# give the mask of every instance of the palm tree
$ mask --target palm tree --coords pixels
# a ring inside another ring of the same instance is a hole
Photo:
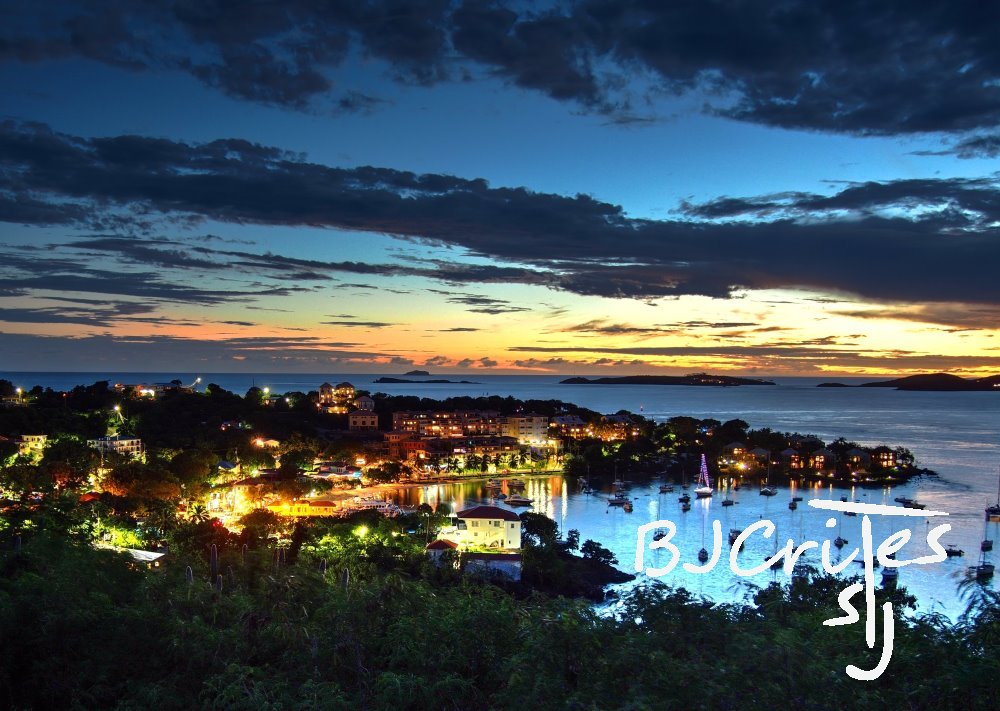
[[[191,520],[201,523],[209,520],[210,516],[206,506],[201,503],[192,505],[189,516]]]

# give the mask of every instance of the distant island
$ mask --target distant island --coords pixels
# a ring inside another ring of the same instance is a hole
[[[427,371],[423,370],[412,370],[403,374],[406,376],[428,376],[431,374]]]
[[[388,377],[380,377],[372,382],[382,384],[480,384],[474,381],[454,381],[443,379],[421,380],[411,380],[402,378]]]
[[[560,381],[560,384],[584,385],[588,384],[611,385],[621,384],[658,385],[711,386],[774,385],[774,381],[697,373],[681,376],[645,375],[595,378],[574,377]]]
[[[855,386],[834,382],[819,383],[816,387],[847,387],[892,388],[904,391],[935,391],[948,392],[971,391],[1000,391],[1000,375],[990,376],[973,379],[967,379],[945,373],[921,374],[889,380],[868,382]]]
[[[862,384],[858,387],[884,387],[910,391],[1000,391],[1000,375],[996,375],[973,379],[967,379],[945,373],[938,373],[934,374],[920,374],[887,381],[878,381]]]

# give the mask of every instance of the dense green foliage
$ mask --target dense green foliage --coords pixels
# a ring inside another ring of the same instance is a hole
[[[221,709],[331,708],[414,709],[526,708],[555,709],[991,708],[997,701],[999,619],[997,594],[978,588],[976,613],[957,627],[930,616],[897,623],[895,655],[887,673],[875,683],[856,682],[843,674],[846,663],[874,667],[876,653],[865,648],[863,626],[823,627],[822,620],[840,615],[835,600],[845,581],[819,576],[761,590],[747,605],[712,605],[681,591],[657,585],[631,593],[613,615],[601,615],[587,603],[537,596],[521,599],[487,583],[471,581],[425,563],[416,546],[395,543],[390,524],[373,521],[371,530],[360,536],[356,523],[322,524],[303,539],[296,563],[256,539],[243,551],[238,541],[219,538],[218,584],[210,584],[206,538],[192,538],[159,573],[132,570],[125,556],[45,533],[27,538],[16,552],[8,534],[0,560],[0,706],[12,708]]]

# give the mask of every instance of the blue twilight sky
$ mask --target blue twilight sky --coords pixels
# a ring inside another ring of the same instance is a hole
[[[705,370],[787,374],[922,372],[990,373],[997,363],[997,261],[1000,52],[992,38],[998,12],[980,3],[648,2],[572,2],[549,6],[474,2],[348,3],[190,1],[0,2],[8,26],[0,30],[0,250],[0,357],[9,370],[393,371],[418,365],[444,371],[613,373]]]

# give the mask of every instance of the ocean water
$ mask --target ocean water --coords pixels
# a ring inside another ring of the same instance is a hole
[[[726,420],[740,417],[754,427],[816,435],[827,442],[841,436],[864,445],[885,444],[910,448],[920,465],[937,471],[940,476],[916,479],[904,487],[878,490],[807,487],[795,493],[783,488],[777,497],[762,497],[754,490],[731,492],[738,505],[721,508],[722,492],[712,500],[695,501],[690,513],[681,514],[676,494],[658,494],[656,485],[632,489],[636,505],[632,515],[607,506],[606,498],[574,491],[560,476],[531,478],[527,495],[536,500],[532,510],[554,517],[563,531],[576,527],[583,537],[598,540],[617,554],[622,568],[631,571],[635,562],[637,528],[646,521],[672,519],[679,529],[674,541],[690,563],[703,543],[711,550],[712,520],[720,520],[724,539],[731,527],[743,528],[762,517],[777,524],[777,538],[820,541],[841,534],[850,541],[845,554],[860,543],[860,518],[842,517],[833,529],[825,527],[830,515],[806,505],[810,498],[839,499],[842,495],[868,503],[892,504],[895,496],[908,496],[949,515],[939,521],[921,518],[908,521],[914,539],[901,554],[901,558],[927,554],[924,535],[936,523],[950,523],[953,529],[940,540],[966,550],[966,556],[931,565],[902,568],[899,583],[917,595],[922,611],[939,611],[954,618],[963,607],[955,589],[967,566],[975,562],[983,534],[997,541],[1000,558],[1000,529],[983,521],[983,507],[997,500],[1000,459],[1000,392],[903,392],[880,388],[816,388],[817,384],[832,378],[776,378],[773,386],[708,387],[613,385],[560,385],[561,376],[433,375],[452,380],[475,380],[474,384],[374,384],[378,375],[338,374],[50,373],[0,373],[1,377],[27,389],[37,384],[59,390],[100,380],[115,382],[165,382],[176,378],[187,384],[200,375],[203,385],[212,382],[240,394],[253,385],[276,392],[316,390],[322,382],[350,382],[360,389],[390,394],[434,397],[495,395],[570,402],[607,414],[625,409],[657,420],[679,415]],[[676,572],[664,581],[683,586],[717,600],[731,600],[747,593],[746,580],[731,573],[725,554],[716,569],[706,576]],[[447,501],[460,506],[488,501],[481,482],[400,490],[394,495],[402,503]],[[875,543],[902,526],[898,520],[874,516]],[[743,555],[763,557],[773,552],[773,542],[757,535]],[[791,495],[804,496],[796,512],[786,508]],[[748,582],[764,585],[774,573],[767,572]],[[647,562],[659,566],[665,553],[657,550]],[[839,378],[839,382],[856,383],[868,380]]]

